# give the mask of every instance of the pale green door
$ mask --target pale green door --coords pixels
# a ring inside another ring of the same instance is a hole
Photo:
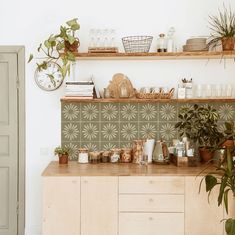
[[[17,54],[12,53],[0,53],[0,235],[17,235],[17,215],[18,205],[17,201],[18,195],[17,196],[18,188],[18,107],[17,70]]]

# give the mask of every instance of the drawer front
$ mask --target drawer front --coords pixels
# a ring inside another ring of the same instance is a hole
[[[153,194],[155,195],[150,194],[146,195],[136,195],[138,194],[132,195],[128,195],[122,194],[124,195],[119,195],[119,211],[122,212],[184,212],[184,195],[161,195]]]
[[[124,176],[125,177],[119,177],[119,192],[120,194],[139,193],[146,194],[150,193],[163,194],[184,194],[184,177],[163,177],[159,176],[153,177],[139,176],[133,177],[127,176],[128,177]]]
[[[174,235],[184,235],[184,214],[182,213],[120,213],[119,216],[119,235]]]

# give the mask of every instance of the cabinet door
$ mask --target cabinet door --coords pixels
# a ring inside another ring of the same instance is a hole
[[[184,235],[184,213],[120,213],[119,220],[119,235]]]
[[[43,180],[43,235],[80,235],[80,177],[44,177]]]
[[[192,176],[194,177],[186,177],[185,186],[185,235],[197,235],[201,234],[206,235],[223,235],[223,223],[219,222],[223,219],[223,206],[218,207],[217,202],[218,191],[214,191],[211,193],[209,203],[208,202],[208,198],[207,194],[205,190],[205,185],[203,182],[200,194],[199,193],[199,185],[202,177],[198,177]]]
[[[118,213],[118,177],[81,177],[81,235],[117,235]]]

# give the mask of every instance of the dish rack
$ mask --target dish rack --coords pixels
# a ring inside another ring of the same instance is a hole
[[[127,36],[122,38],[122,42],[126,53],[145,53],[149,52],[150,48],[153,38],[152,36]]]

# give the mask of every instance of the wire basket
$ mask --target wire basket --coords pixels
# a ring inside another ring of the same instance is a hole
[[[150,48],[153,38],[152,36],[127,36],[122,38],[123,45],[126,53],[144,53],[149,52]]]

